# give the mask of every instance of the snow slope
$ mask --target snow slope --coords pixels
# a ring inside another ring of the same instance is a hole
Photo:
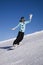
[[[25,36],[23,40],[20,44],[21,45],[16,48],[13,49],[15,50],[10,50],[9,52],[8,47],[11,47],[14,39],[12,39],[0,42],[0,65],[43,65],[43,31],[39,31],[41,32],[38,32],[31,34]]]

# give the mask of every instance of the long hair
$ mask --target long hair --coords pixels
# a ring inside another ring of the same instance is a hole
[[[22,18],[23,20],[24,18],[25,17],[21,17],[19,22],[22,22]],[[24,20],[24,21],[25,21],[26,20]]]

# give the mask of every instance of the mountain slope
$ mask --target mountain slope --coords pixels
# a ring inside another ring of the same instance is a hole
[[[38,32],[31,34],[25,36],[22,42],[21,42],[19,47],[15,48],[13,49],[15,50],[8,51],[8,47],[11,47],[14,39],[12,39],[0,42],[0,65],[43,65],[43,31],[39,31],[41,32]]]

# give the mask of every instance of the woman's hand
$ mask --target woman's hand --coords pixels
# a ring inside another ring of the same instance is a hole
[[[10,30],[15,30],[17,28],[13,28]]]
[[[29,18],[31,22],[32,19],[32,16],[34,15],[30,14],[29,16],[31,17]]]

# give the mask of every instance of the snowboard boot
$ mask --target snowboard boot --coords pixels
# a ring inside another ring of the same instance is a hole
[[[16,44],[19,45],[19,43]]]

